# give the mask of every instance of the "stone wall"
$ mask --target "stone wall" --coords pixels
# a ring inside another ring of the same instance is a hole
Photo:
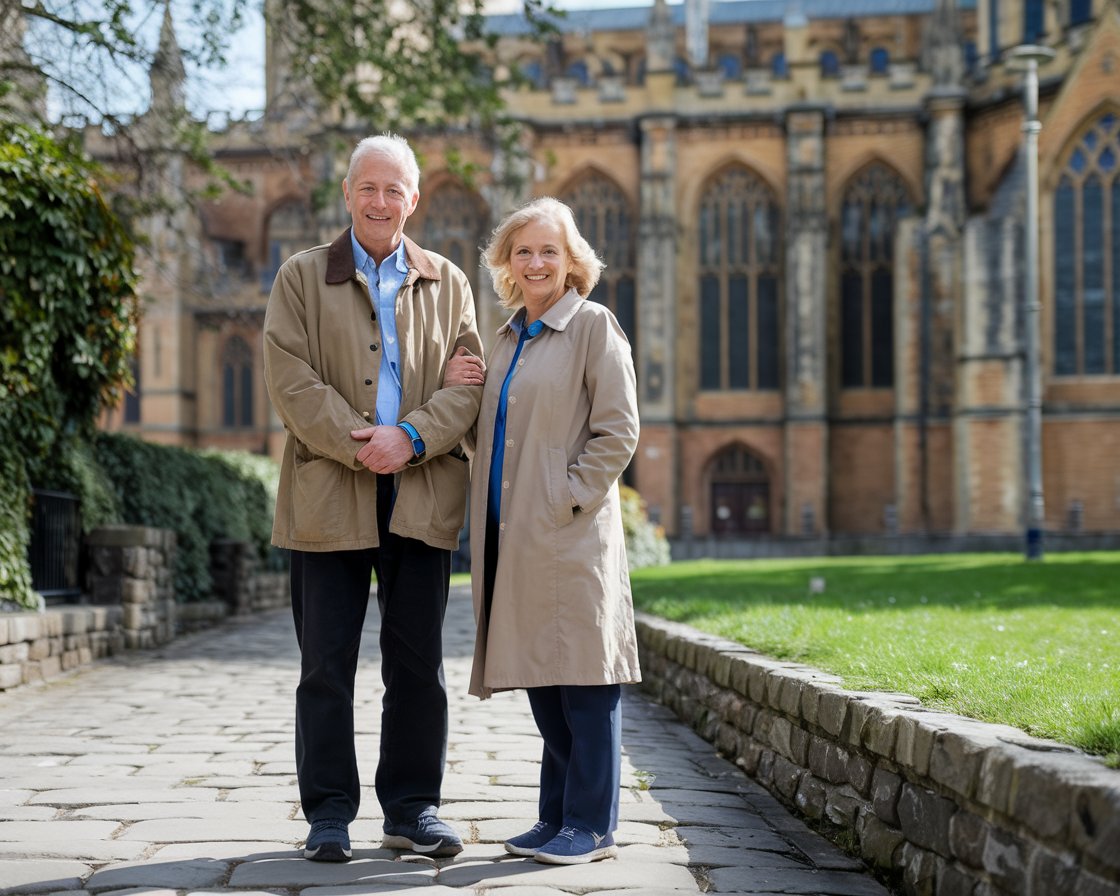
[[[129,650],[155,647],[185,633],[214,626],[233,613],[248,613],[287,606],[291,601],[287,572],[260,571],[252,546],[242,542],[217,542],[212,550],[214,593],[211,600],[177,604],[173,580],[175,533],[145,526],[112,526],[96,529],[87,536],[88,572],[82,605],[49,607],[45,612],[0,613],[0,691],[49,678],[100,658]]]
[[[767,659],[746,647],[639,613],[638,631],[645,688],[774,794],[806,816],[835,826],[867,862],[898,883],[901,893],[930,896],[1113,896],[1120,892],[1120,772],[1072,748],[1031,737],[1020,730],[926,709],[908,695],[843,691],[836,678],[804,666]]]

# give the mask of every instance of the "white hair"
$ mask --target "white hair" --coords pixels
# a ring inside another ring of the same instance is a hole
[[[415,154],[408,142],[401,136],[387,132],[382,134],[364,138],[356,146],[351,156],[346,178],[348,186],[353,188],[353,173],[360,161],[369,155],[379,155],[388,157],[397,163],[404,173],[410,192],[415,193],[419,187],[420,173]]]

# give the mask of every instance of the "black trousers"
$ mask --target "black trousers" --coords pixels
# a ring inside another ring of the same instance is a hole
[[[349,823],[356,817],[360,800],[353,710],[356,669],[372,574],[376,572],[384,696],[382,704],[380,753],[374,784],[387,824],[408,821],[438,808],[446,756],[448,707],[442,659],[442,629],[448,595],[451,552],[391,534],[388,527],[393,501],[393,476],[378,476],[377,508],[380,546],[374,549],[330,552],[291,552],[292,605],[297,639],[301,653],[301,675],[296,694],[296,762],[302,807],[306,820],[340,819]]]
[[[577,827],[604,836],[617,829],[621,770],[621,687],[617,684],[590,686],[555,686],[528,688],[527,693],[534,718],[544,741],[540,780],[539,819],[551,824]]]

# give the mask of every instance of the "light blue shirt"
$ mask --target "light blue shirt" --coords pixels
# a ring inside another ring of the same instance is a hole
[[[394,425],[398,424],[402,389],[400,375],[400,350],[396,328],[395,314],[396,298],[409,272],[402,240],[395,251],[378,266],[360,244],[351,229],[351,238],[356,269],[364,273],[368,281],[371,303],[375,311],[381,334],[381,356],[376,403],[377,424]]]

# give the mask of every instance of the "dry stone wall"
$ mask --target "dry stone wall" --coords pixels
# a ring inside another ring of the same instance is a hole
[[[805,816],[835,825],[863,858],[899,883],[901,892],[918,896],[1118,896],[1120,892],[1120,772],[1072,748],[1029,736],[1020,730],[926,709],[908,695],[844,691],[835,677],[800,665],[768,659],[746,647],[639,613],[638,630],[645,690],[671,709],[763,785]]]
[[[95,660],[127,650],[156,647],[181,634],[213,626],[229,616],[277,608],[291,604],[287,572],[260,572],[252,546],[242,542],[219,542],[213,550],[215,592],[212,600],[179,604],[175,600],[173,573],[176,538],[172,531],[141,526],[109,526],[92,531],[87,538],[89,566],[83,605],[51,607],[42,612],[0,612],[0,691],[49,678]]]

